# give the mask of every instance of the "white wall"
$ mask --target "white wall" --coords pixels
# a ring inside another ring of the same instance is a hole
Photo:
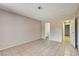
[[[50,40],[57,41],[58,42],[62,42],[62,25],[61,27],[62,23],[60,19],[59,21],[57,20],[53,21],[52,21],[50,25]]]
[[[45,39],[45,22],[42,21],[41,26],[42,24],[42,37],[40,38]]]
[[[49,40],[58,41],[56,42],[61,42],[62,40],[62,25],[61,27],[62,23],[60,19],[59,21],[57,20],[52,20],[50,23],[50,33]],[[42,22],[42,28],[43,26],[42,31],[42,38],[46,39],[45,38],[45,29],[44,25],[45,27],[45,22]]]
[[[39,21],[26,18],[25,17],[14,14],[4,11],[0,10],[0,50],[11,47],[25,43],[31,41],[36,40],[41,38],[41,33],[40,35],[41,31],[41,22]]]

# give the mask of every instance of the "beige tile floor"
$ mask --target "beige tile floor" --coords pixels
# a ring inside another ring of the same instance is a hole
[[[79,55],[78,51],[71,46],[73,45],[60,43],[54,41],[48,40],[38,39],[40,40],[37,40],[24,44],[14,47],[3,50],[0,51],[0,55],[3,56],[74,56]]]

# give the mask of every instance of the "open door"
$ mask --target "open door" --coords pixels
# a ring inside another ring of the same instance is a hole
[[[77,27],[78,23],[77,18],[74,17],[73,19],[69,20],[65,20],[63,26],[63,40],[67,38],[66,37],[70,36],[70,43],[74,48],[78,48],[78,29],[77,31],[78,27],[78,25]],[[70,32],[69,30],[70,28]],[[70,33],[70,34],[69,35],[69,33]]]
[[[75,19],[72,19],[71,22],[70,33],[71,40],[71,44],[75,47]]]
[[[79,49],[78,48],[78,29],[77,31],[78,27],[78,18],[75,18],[75,48]]]
[[[50,33],[50,24],[51,23],[47,22],[45,24],[45,38],[48,39],[49,39]]]

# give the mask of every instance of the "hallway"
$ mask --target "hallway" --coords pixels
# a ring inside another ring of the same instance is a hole
[[[73,48],[73,46],[67,43],[62,43],[62,44],[54,41],[48,40],[38,39],[40,40],[36,40],[25,44],[14,47],[10,48],[0,51],[0,55],[3,56],[74,56],[79,55],[78,51],[77,50]]]
[[[65,36],[65,39],[63,41],[63,45],[62,43],[64,50],[64,55],[68,56],[71,55],[71,56],[74,55],[78,55],[77,51],[78,50],[74,48],[72,44],[71,46],[71,41],[69,40],[71,40],[69,36]]]

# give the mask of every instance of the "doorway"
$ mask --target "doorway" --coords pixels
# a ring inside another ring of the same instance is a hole
[[[45,39],[49,39],[50,33],[50,24],[51,23],[47,22],[45,24]]]
[[[65,36],[68,36],[69,38],[70,34],[70,25],[65,25]]]
[[[76,18],[71,19],[73,20],[67,20],[63,22],[63,41],[64,43],[68,43],[72,45],[73,47],[78,49],[78,19]]]
[[[63,27],[63,43],[70,43],[70,22],[71,21],[67,20],[65,22],[64,20]]]

